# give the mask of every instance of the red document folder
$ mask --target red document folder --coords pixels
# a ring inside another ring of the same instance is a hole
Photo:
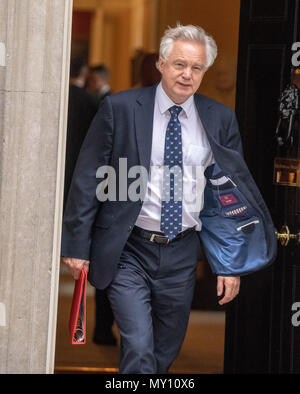
[[[79,279],[75,281],[75,285],[73,294],[71,310],[69,322],[69,329],[71,337],[72,343],[77,345],[86,343],[86,292],[87,274],[85,269],[83,268]]]

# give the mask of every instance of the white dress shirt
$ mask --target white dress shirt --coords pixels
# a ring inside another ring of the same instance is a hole
[[[206,183],[204,172],[207,167],[214,163],[213,155],[194,102],[194,96],[192,96],[181,105],[183,109],[180,113],[178,118],[181,124],[183,163],[183,186],[182,209],[182,231],[195,226],[197,231],[201,231],[201,222],[199,218],[200,211],[203,207],[203,194]],[[176,104],[168,97],[160,83],[157,87],[155,101],[153,125],[152,147],[149,174],[145,199],[140,213],[136,222],[137,226],[150,231],[160,231],[162,184],[163,178],[164,150],[166,129],[170,119],[170,114],[168,109]]]

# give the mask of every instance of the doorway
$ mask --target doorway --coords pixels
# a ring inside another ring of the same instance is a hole
[[[235,109],[236,75],[238,51],[240,0],[231,0],[227,3],[216,0],[133,0],[86,1],[74,0],[72,52],[86,57],[90,66],[104,64],[109,68],[111,75],[111,90],[115,92],[136,87],[140,84],[138,69],[145,54],[157,53],[160,37],[168,25],[174,26],[178,20],[181,24],[198,24],[214,36],[219,48],[219,55],[213,68],[208,71],[199,92]],[[197,281],[188,330],[181,352],[171,368],[172,373],[223,373],[225,326],[225,308],[217,305],[216,286],[216,278],[211,273],[207,263],[199,260],[197,272]],[[94,344],[92,340],[95,323],[95,296],[94,289],[88,285],[87,292],[87,342],[85,346],[71,347],[68,331],[68,321],[74,282],[64,267],[61,267],[58,309],[55,372],[117,373],[119,350],[118,346],[101,346]],[[115,324],[113,330],[119,343],[119,336]]]
[[[300,160],[299,119],[295,116],[289,137],[285,126],[281,127],[278,134],[276,132],[280,118],[279,99],[290,84],[299,85],[299,64],[292,65],[293,46],[300,41],[299,1],[275,0],[254,1],[245,0],[241,1],[239,56],[237,82],[238,89],[236,110],[242,134],[246,161],[260,190],[270,210],[275,226],[283,241],[286,227],[289,233],[295,235],[300,233],[300,193],[296,175]],[[292,322],[293,314],[297,313],[299,297],[299,270],[300,244],[297,240],[298,234],[295,239],[278,243],[278,255],[274,264],[266,269],[248,276],[243,280],[239,297],[227,309],[226,324],[225,372],[232,373],[300,373],[299,342],[300,328]],[[290,174],[285,183],[282,175]],[[284,167],[284,163],[290,164]]]

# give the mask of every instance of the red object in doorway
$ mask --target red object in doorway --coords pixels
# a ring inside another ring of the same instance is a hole
[[[84,344],[86,343],[86,292],[87,274],[85,269],[83,268],[79,279],[75,281],[72,303],[69,322],[69,328],[71,339],[73,345]]]

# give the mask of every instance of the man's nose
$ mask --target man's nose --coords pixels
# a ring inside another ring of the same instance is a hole
[[[191,77],[192,71],[191,73],[191,68],[185,68],[183,73],[183,77],[186,79],[190,79]]]

